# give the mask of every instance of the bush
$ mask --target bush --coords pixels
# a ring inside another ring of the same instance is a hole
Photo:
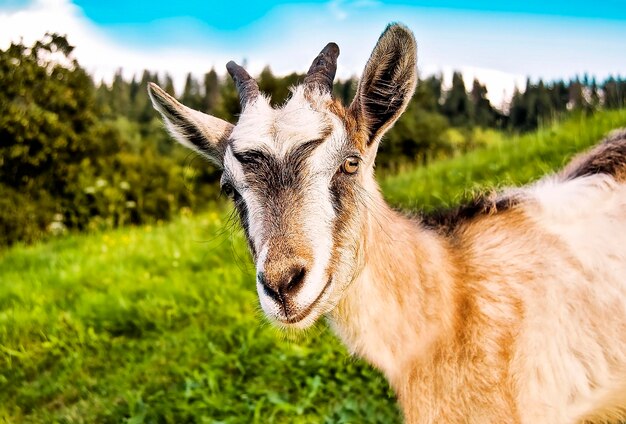
[[[91,79],[71,56],[72,48],[62,36],[50,35],[30,48],[16,43],[0,53],[0,199],[0,247],[17,241],[32,242],[49,235],[76,229],[110,228],[128,224],[137,224],[168,219],[182,208],[194,208],[197,200],[192,193],[193,181],[199,176],[207,183],[215,179],[212,172],[194,172],[187,157],[171,146],[164,131],[153,120],[142,125],[119,117],[104,119],[105,114],[97,99],[95,87]],[[206,184],[210,191],[214,186]]]
[[[51,230],[54,230],[55,207],[53,199],[44,191],[40,192],[33,196],[25,194],[3,184],[0,184],[0,246],[11,244],[18,240],[30,243],[40,239],[46,234],[47,228],[52,225]]]

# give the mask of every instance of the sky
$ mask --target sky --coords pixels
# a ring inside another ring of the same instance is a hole
[[[510,2],[489,0],[462,1],[454,0],[403,1],[357,0],[324,0],[259,2],[128,0],[0,0],[0,48],[5,48],[12,41],[35,42],[47,31],[67,34],[79,62],[98,80],[110,81],[116,70],[122,68],[129,78],[145,69],[173,74],[177,89],[181,90],[187,71],[199,76],[214,67],[219,74],[225,74],[225,63],[231,59],[243,63],[253,75],[269,64],[275,74],[306,72],[312,60],[327,42],[336,41],[341,49],[337,73],[339,78],[359,76],[379,35],[389,22],[402,22],[414,31],[418,44],[418,67],[422,77],[441,72],[449,82],[453,70],[461,70],[468,85],[475,77],[487,85],[491,102],[499,108],[511,95],[515,87],[524,87],[526,78],[550,80],[586,74],[602,79],[610,75],[626,75],[626,0],[593,2],[577,0],[531,0]]]

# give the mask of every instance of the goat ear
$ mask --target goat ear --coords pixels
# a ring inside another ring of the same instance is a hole
[[[225,121],[184,106],[154,83],[150,83],[147,88],[154,107],[162,116],[171,135],[183,145],[201,154],[221,168],[228,140],[234,126]]]
[[[358,87],[356,95],[350,109],[358,124],[359,131],[366,146],[377,143],[384,134],[400,116],[406,107],[414,92],[417,79],[417,49],[415,40],[411,31],[403,25],[395,23],[389,25],[381,35],[367,63]]]

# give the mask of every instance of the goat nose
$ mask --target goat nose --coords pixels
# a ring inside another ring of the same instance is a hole
[[[270,297],[280,303],[284,303],[288,297],[294,296],[302,286],[307,272],[306,268],[301,264],[295,264],[280,271],[272,270],[267,270],[258,274],[258,279],[263,288],[264,292]]]

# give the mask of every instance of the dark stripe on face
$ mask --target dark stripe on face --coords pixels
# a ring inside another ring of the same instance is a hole
[[[324,142],[324,139],[318,139],[309,141],[298,146],[288,153],[286,157],[286,162],[291,163],[295,172],[302,171],[304,170],[303,167],[307,160],[311,155],[316,148]]]
[[[329,188],[330,194],[331,203],[336,215],[339,216],[343,209],[343,197],[342,195],[345,190],[344,183],[343,181],[337,181],[341,178],[345,178],[346,176],[336,175],[333,179]]]
[[[237,152],[233,152],[234,157],[243,165],[244,169],[256,166],[261,163],[268,161],[268,159],[272,155],[261,150],[247,150],[249,151]]]
[[[260,166],[269,162],[276,161],[275,157],[269,152],[258,149],[237,152],[233,151],[233,155],[242,165],[245,171],[251,171]],[[309,141],[301,144],[289,152],[286,156],[285,163],[288,164],[292,162],[302,163],[309,157],[315,148],[325,141],[321,138],[315,140]]]
[[[307,172],[305,165],[315,148],[323,143],[324,139],[317,139],[299,145],[287,153],[286,157],[282,160],[266,151],[257,149],[239,152],[233,152],[234,157],[240,162],[244,171],[246,184],[254,191],[255,195],[260,197],[259,201],[274,210],[274,220],[280,216],[276,207],[277,202],[283,208],[290,205],[299,198],[305,188],[303,184],[304,178]],[[280,201],[281,196],[288,196],[289,203]]]
[[[263,207],[263,214],[262,218],[264,222],[260,224],[268,236],[273,237],[274,234],[283,233],[293,224],[291,218],[297,215],[297,208],[306,189],[304,182],[307,171],[305,167],[306,162],[315,148],[324,141],[320,139],[307,142],[292,149],[286,156],[285,160],[280,160],[275,156],[264,150],[258,149],[237,152],[233,151],[234,158],[241,163],[244,174],[244,183]],[[249,231],[249,215],[246,203],[237,193],[233,199],[252,253],[256,260],[255,247]],[[225,174],[226,181],[231,177]]]
[[[238,194],[236,194],[234,199],[234,204],[239,216],[241,224],[253,257],[256,259],[256,250],[254,244],[250,238],[249,227],[249,216],[248,209],[242,197]]]
[[[336,215],[333,220],[332,239],[333,241],[330,261],[326,270],[328,276],[331,278],[335,275],[339,267],[343,266],[347,263],[353,264],[354,257],[350,256],[346,257],[347,251],[351,246],[355,248],[359,245],[358,237],[361,233],[360,229],[354,227],[359,219],[360,214],[362,207],[357,199],[360,186],[358,180],[353,176],[338,173],[334,177],[329,188],[331,202]]]

